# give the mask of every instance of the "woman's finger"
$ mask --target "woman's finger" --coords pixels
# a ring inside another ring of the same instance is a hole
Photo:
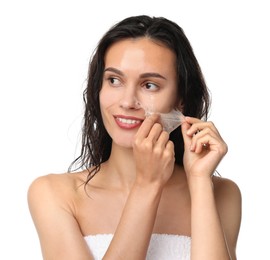
[[[159,115],[155,114],[152,115],[148,117],[146,117],[144,121],[138,130],[135,137],[137,139],[142,140],[148,136],[153,126],[157,121],[158,123]]]
[[[191,126],[187,121],[184,121],[181,126],[181,130],[184,142],[185,149],[189,149],[189,148],[191,144],[191,137],[193,136],[190,136],[187,134]]]
[[[154,124],[151,129],[147,137],[147,139],[151,140],[153,144],[156,143],[160,136],[163,130],[163,129],[162,125],[158,123],[154,123]]]

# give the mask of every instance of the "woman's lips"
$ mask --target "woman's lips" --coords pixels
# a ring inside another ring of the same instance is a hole
[[[139,118],[130,116],[129,116],[118,115],[114,116],[116,122],[119,127],[125,129],[133,129],[139,127],[142,123],[143,121],[144,120]]]

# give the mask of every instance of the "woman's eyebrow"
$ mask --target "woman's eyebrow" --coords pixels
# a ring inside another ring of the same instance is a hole
[[[166,78],[160,74],[159,73],[151,72],[146,72],[148,73],[144,73],[140,75],[141,78],[145,78],[152,77],[164,79],[166,80]],[[121,71],[117,69],[112,67],[109,67],[105,69],[104,72],[108,71],[113,72],[119,75],[124,76],[124,73]]]
[[[105,69],[104,72],[108,71],[113,72],[119,75],[124,76],[123,72],[121,72],[121,71],[117,69],[112,67],[109,67]]]
[[[147,72],[149,73],[144,73],[139,76],[142,78],[153,77],[165,79],[166,81],[166,78],[160,74],[159,73],[151,72]]]

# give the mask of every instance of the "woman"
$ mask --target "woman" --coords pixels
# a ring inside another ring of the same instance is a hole
[[[209,109],[209,95],[199,66],[188,40],[180,27],[172,21],[159,17],[138,16],[124,19],[109,30],[100,41],[90,63],[87,87],[84,94],[85,110],[81,154],[72,166],[79,165],[80,171],[42,176],[33,181],[29,188],[28,194],[29,208],[39,236],[44,259],[79,259],[191,259],[208,260],[236,259],[236,247],[241,219],[241,194],[239,188],[233,181],[214,175],[216,168],[227,151],[227,146],[213,123],[206,120]],[[177,119],[183,124],[170,133],[163,127],[162,115],[176,109],[180,110],[184,116]]]

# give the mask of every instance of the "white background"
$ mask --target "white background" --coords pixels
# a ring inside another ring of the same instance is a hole
[[[110,26],[129,15],[147,14],[157,16],[164,16],[177,22],[185,31],[194,49],[212,94],[213,103],[210,120],[214,121],[229,146],[229,152],[220,165],[218,170],[222,176],[233,179],[241,188],[243,199],[243,216],[237,250],[239,259],[270,259],[269,244],[269,201],[270,196],[269,177],[269,118],[266,114],[269,109],[269,75],[270,45],[269,34],[270,16],[266,1],[259,0],[249,1],[209,1],[125,1],[83,1],[31,0],[18,1],[7,0],[0,2],[0,131],[1,172],[0,205],[1,209],[0,220],[1,244],[0,259],[14,259],[41,260],[39,242],[27,206],[27,189],[33,179],[44,174],[65,172],[70,162],[77,156],[82,114],[82,92],[84,88],[89,58],[99,39]]]

